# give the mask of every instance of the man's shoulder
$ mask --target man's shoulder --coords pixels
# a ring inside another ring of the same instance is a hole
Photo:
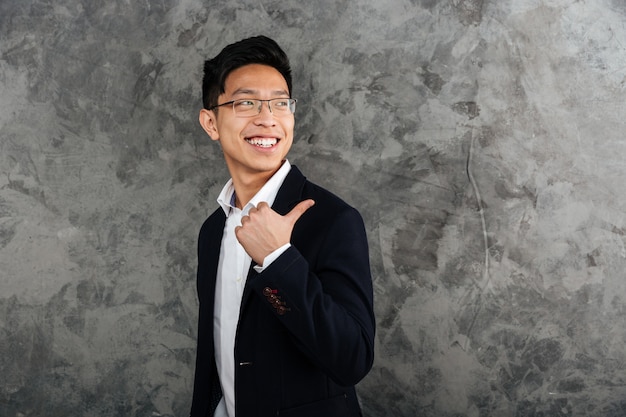
[[[292,169],[289,176],[298,181],[300,181],[302,185],[301,194],[302,192],[301,198],[305,199],[309,198],[316,199],[327,204],[338,206],[338,207],[342,206],[351,207],[343,199],[333,192],[304,176],[298,168],[294,165],[292,165]]]
[[[306,179],[303,189],[302,200],[309,199],[313,199],[316,203],[309,211],[311,212],[308,221],[316,226],[313,227],[324,228],[326,224],[329,226],[334,223],[331,219],[340,222],[348,222],[352,224],[362,224],[363,220],[359,210],[347,202],[341,197],[326,188]]]
[[[344,199],[333,192],[322,186],[307,179],[304,186],[303,191],[303,198],[310,198],[314,199],[318,203],[323,203],[327,205],[339,208],[351,208],[353,207],[344,200]]]

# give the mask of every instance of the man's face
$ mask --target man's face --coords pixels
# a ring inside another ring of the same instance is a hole
[[[239,117],[235,115],[231,105],[219,107],[218,111],[202,110],[200,116],[200,122],[211,138],[220,142],[229,171],[233,177],[243,175],[272,175],[282,164],[293,142],[294,116],[289,113],[278,116],[269,111],[268,103],[263,102],[261,111],[258,115],[249,117]],[[232,71],[227,77],[225,83],[225,92],[218,97],[218,104],[239,99],[259,99],[290,98],[286,81],[280,73],[272,67],[258,64],[250,64]]]

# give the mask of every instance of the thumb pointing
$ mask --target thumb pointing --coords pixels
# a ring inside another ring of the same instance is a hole
[[[293,225],[307,210],[315,204],[315,201],[311,199],[307,199],[297,204],[289,213],[284,216],[292,221]]]

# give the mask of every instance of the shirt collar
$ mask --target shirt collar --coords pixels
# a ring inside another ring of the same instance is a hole
[[[255,207],[261,202],[266,202],[272,206],[279,189],[291,168],[290,162],[286,159],[279,169],[264,185],[243,209],[241,214],[246,215],[251,207]],[[236,196],[233,182],[231,177],[224,186],[217,199],[218,202],[228,218],[232,210],[236,208],[235,203]]]

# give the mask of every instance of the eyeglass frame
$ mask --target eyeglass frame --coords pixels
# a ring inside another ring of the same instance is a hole
[[[295,114],[295,107],[298,99],[292,98],[282,98],[264,99],[245,98],[243,99],[237,99],[233,100],[223,103],[215,105],[206,110],[214,110],[218,108],[223,106],[232,105],[235,116],[244,118],[249,117],[253,117],[260,114],[263,106],[263,102],[268,102],[268,108],[273,115],[274,115],[271,104],[269,104],[273,101],[280,100],[293,100],[293,111],[290,111],[290,114]],[[234,104],[239,101],[247,101],[256,101],[261,102],[257,112],[255,115],[245,116],[238,115],[234,107]]]

